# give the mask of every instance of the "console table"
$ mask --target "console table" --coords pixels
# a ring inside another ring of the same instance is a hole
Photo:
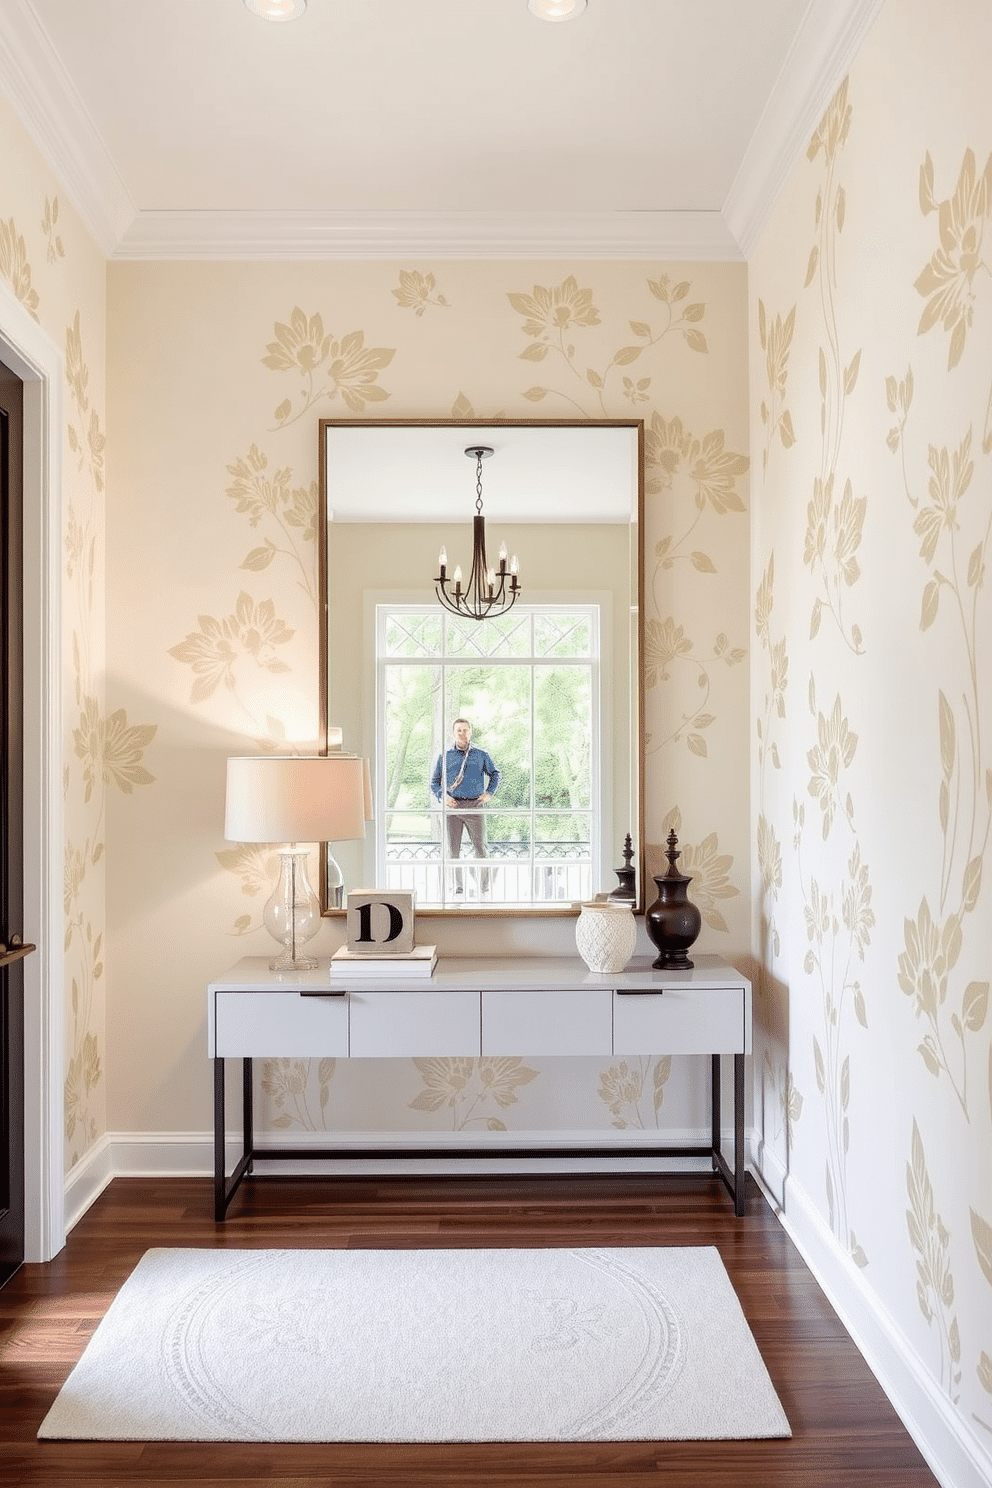
[[[621,974],[591,974],[579,958],[440,958],[431,978],[330,977],[328,957],[313,972],[280,974],[269,971],[268,958],[245,958],[208,986],[208,1053],[214,1064],[214,1218],[222,1221],[236,1189],[258,1160],[366,1157],[678,1157],[707,1155],[732,1196],[737,1216],[744,1213],[744,1068],[751,1045],[751,988],[749,980],[716,956],[697,955],[692,971],[654,971],[649,957],[635,957]],[[316,1148],[254,1144],[252,1060],[256,1058],[348,1058],[524,1056],[629,1056],[703,1053],[711,1056],[711,1143],[706,1146],[503,1147]],[[243,1151],[229,1179],[226,1172],[225,1059],[242,1060]],[[721,1056],[734,1057],[734,1157],[732,1169],[721,1151]]]

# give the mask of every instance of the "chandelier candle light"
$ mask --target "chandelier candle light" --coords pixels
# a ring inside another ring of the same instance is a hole
[[[444,607],[453,613],[470,619],[479,620],[505,613],[512,607],[521,591],[518,582],[518,560],[516,554],[507,562],[506,543],[500,545],[498,570],[489,566],[486,553],[485,520],[482,511],[482,462],[493,455],[494,449],[488,446],[474,446],[465,449],[465,455],[476,459],[476,513],[474,519],[473,558],[467,586],[463,586],[462,567],[456,566],[451,580],[447,576],[448,562],[446,548],[442,547],[439,554],[439,573],[435,581],[437,598]]]

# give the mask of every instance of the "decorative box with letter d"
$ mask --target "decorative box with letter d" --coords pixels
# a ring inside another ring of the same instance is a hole
[[[414,894],[407,891],[356,890],[348,893],[346,914],[347,948],[352,955],[403,955],[413,951],[415,930]]]

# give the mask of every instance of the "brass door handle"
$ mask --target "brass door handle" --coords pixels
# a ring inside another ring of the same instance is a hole
[[[11,938],[9,947],[0,941],[0,969],[23,959],[29,954],[36,950],[36,945],[29,943],[23,943],[19,935],[13,934]]]

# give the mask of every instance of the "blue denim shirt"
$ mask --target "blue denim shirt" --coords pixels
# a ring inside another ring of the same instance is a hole
[[[479,748],[470,745],[463,778],[458,787],[457,799],[474,799],[487,791],[491,796],[498,788],[500,773],[488,753]],[[445,787],[448,792],[460,773],[464,757],[463,752],[454,746],[445,752]],[[441,783],[442,757],[438,756],[431,782],[431,791],[440,802],[442,796]]]

